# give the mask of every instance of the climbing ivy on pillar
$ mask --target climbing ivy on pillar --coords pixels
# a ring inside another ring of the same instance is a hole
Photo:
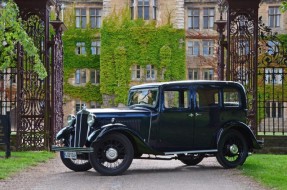
[[[115,96],[116,94],[115,102],[116,104],[121,103],[125,103],[125,102],[127,98],[127,93],[129,88],[130,78],[131,78],[129,74],[127,74],[128,69],[129,71],[130,66],[127,62],[127,55],[126,48],[121,46],[120,46],[116,48],[114,52],[114,57],[115,65],[116,77],[117,85],[115,89]]]
[[[171,48],[169,46],[165,45],[160,49],[160,66],[159,71],[160,69],[160,74],[166,70],[165,74],[164,72],[164,77],[166,80],[170,80],[172,78],[171,75],[172,74],[171,69],[172,68],[171,65]]]

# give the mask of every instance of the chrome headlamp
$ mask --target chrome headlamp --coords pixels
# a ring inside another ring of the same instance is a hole
[[[93,114],[89,114],[87,120],[88,126],[92,126],[93,125],[95,121],[95,117],[97,117]]]
[[[69,126],[73,125],[73,124],[76,119],[77,118],[73,115],[68,115],[67,120],[67,122]]]

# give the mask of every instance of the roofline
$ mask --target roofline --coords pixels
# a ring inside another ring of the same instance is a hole
[[[176,81],[162,82],[148,83],[132,86],[131,89],[141,88],[148,87],[155,87],[167,85],[172,84],[188,84],[197,83],[195,84],[211,83],[215,84],[216,83],[232,83],[241,85],[243,85],[239,83],[234,81],[227,81],[211,80],[183,80],[179,81]]]

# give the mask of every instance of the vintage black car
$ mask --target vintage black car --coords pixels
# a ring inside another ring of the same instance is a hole
[[[244,163],[249,153],[260,146],[249,126],[246,123],[247,110],[245,90],[241,84],[235,82],[221,81],[177,81],[173,82],[152,83],[134,86],[129,90],[128,103],[126,108],[97,109],[83,109],[75,115],[68,116],[68,125],[58,132],[56,139],[61,141],[63,146],[53,146],[52,150],[60,151],[61,159],[65,166],[75,171],[85,171],[92,168],[104,175],[119,175],[128,169],[133,159],[177,159],[187,165],[195,165],[199,163],[206,157],[215,156],[220,164],[225,168],[233,168]]]

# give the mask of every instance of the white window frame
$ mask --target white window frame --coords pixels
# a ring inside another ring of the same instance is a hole
[[[93,28],[99,28],[101,27],[102,9],[100,8],[91,8],[89,9],[90,13],[90,27]],[[93,14],[91,13],[94,12]]]
[[[97,41],[92,41],[91,44],[91,54],[94,55],[100,55],[100,51],[101,47],[100,49],[101,45],[101,41],[99,40],[95,40]]]
[[[85,43],[86,42],[77,42],[76,45],[76,52],[74,52],[78,55],[85,55],[86,54]]]
[[[87,13],[86,8],[75,8],[76,24],[76,28],[82,28],[82,29],[86,28],[87,24]]]
[[[212,8],[210,7],[208,8],[203,8],[203,29],[213,29],[214,25],[215,10],[212,6]]]

